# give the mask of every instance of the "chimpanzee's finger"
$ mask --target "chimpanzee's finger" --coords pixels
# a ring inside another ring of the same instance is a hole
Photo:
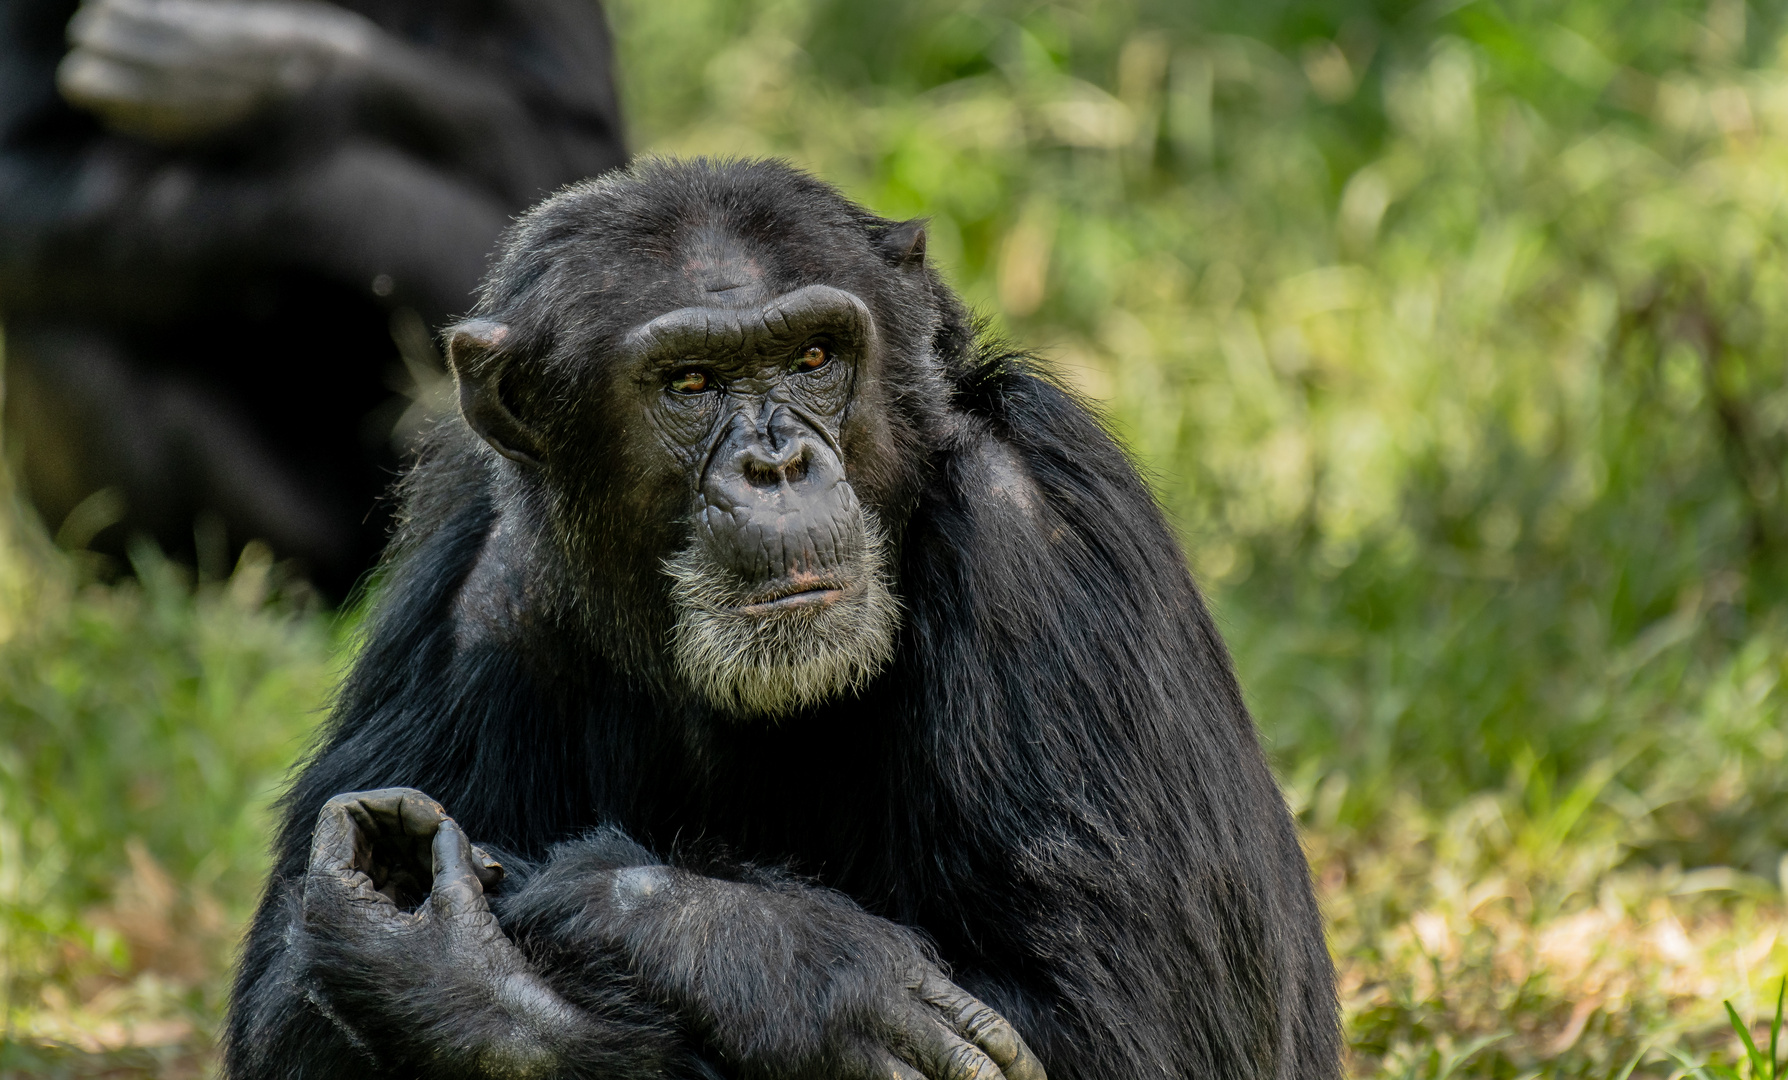
[[[342,797],[336,797],[323,806],[313,831],[313,841],[309,866],[312,871],[344,874],[353,870],[357,862],[363,859],[367,840]]]
[[[386,843],[400,850],[408,848],[416,862],[426,867],[429,847],[439,822],[447,818],[441,805],[415,789],[394,788],[339,794],[328,801],[319,814],[318,823],[313,832],[312,868],[340,874],[357,871],[370,877],[384,873],[374,865],[374,843]]]
[[[395,787],[337,795],[331,802],[341,800],[371,838],[388,840],[409,839],[426,841],[431,840],[439,823],[448,817],[442,805],[422,792],[412,788]]]
[[[1046,1080],[1045,1073],[1038,1059],[1008,1021],[988,1006],[952,982],[934,973],[927,973],[919,989],[919,997],[940,1012],[955,1031],[981,1049],[997,1064],[1008,1080]]]
[[[58,66],[57,76],[59,91],[73,103],[84,106],[121,101],[140,101],[151,97],[156,83],[152,73],[136,65],[105,56],[85,47],[79,47],[67,54]]]
[[[189,33],[179,22],[170,20],[157,4],[146,4],[139,0],[102,0],[82,5],[68,25],[68,37],[73,44],[116,58],[153,64],[170,60],[185,52]]]
[[[344,805],[332,800],[321,812],[313,834],[313,847],[303,892],[306,911],[318,906],[329,908],[345,903],[395,909],[391,900],[376,889],[369,875],[356,865],[364,860],[365,838]]]
[[[471,854],[477,876],[482,886],[487,892],[502,882],[507,874],[500,862],[475,843],[471,848]]]
[[[479,867],[471,845],[457,823],[449,818],[441,821],[433,839],[433,882],[430,899],[434,910],[445,918],[483,912],[489,909],[483,898],[483,888],[477,872]]]
[[[929,1080],[1007,1080],[1000,1068],[983,1050],[960,1037],[931,1011],[914,1006],[911,1016],[900,1030],[896,1050],[902,1058],[918,1067]]]

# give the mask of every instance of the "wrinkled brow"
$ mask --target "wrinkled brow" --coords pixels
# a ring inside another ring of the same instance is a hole
[[[866,304],[856,295],[830,286],[812,285],[778,296],[755,308],[688,307],[668,312],[635,329],[621,342],[621,352],[634,357],[679,357],[750,351],[781,340],[822,332],[838,335],[840,346],[867,346],[874,336],[874,320]]]

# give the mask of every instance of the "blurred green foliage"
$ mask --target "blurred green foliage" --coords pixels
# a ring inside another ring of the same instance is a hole
[[[0,538],[0,1006],[6,1008],[0,1042],[0,1075],[46,1075],[56,1061],[12,1034],[66,1042],[90,1051],[144,1045],[163,1048],[124,1057],[181,1076],[194,1067],[188,1044],[206,1041],[224,1003],[224,972],[264,875],[269,803],[324,700],[332,669],[333,623],[295,598],[279,597],[278,571],[264,546],[251,544],[229,581],[200,583],[148,547],[135,552],[135,579],[111,587],[87,582],[87,561],[54,552],[8,498]]]
[[[1420,3],[1039,3],[1014,0],[611,0],[635,145],[646,152],[784,155],[888,216],[930,216],[931,257],[1006,334],[1041,351],[1107,415],[1151,477],[1217,607],[1262,728],[1306,831],[1332,925],[1357,1072],[1373,1076],[1604,1077],[1659,1075],[1741,1059],[1719,999],[1767,1017],[1761,986],[1788,961],[1780,935],[1788,826],[1788,24],[1781,9],[1730,0],[1426,0]],[[102,588],[20,523],[0,551],[0,971],[6,1008],[0,1075],[117,1067],[176,1074],[203,1066],[231,935],[255,897],[270,795],[326,700],[350,623],[307,609],[253,549],[229,580],[196,583],[145,551],[134,583]],[[161,1047],[132,1065],[101,1051]]]

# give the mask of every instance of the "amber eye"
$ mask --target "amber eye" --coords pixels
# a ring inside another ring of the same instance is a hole
[[[831,358],[829,351],[821,345],[813,344],[804,348],[797,360],[797,369],[805,371],[814,371],[826,365]]]
[[[675,393],[692,394],[703,392],[708,386],[708,377],[706,373],[699,370],[691,369],[678,372],[672,378],[669,384],[669,389]]]

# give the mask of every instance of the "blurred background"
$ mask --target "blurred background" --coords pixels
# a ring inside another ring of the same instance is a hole
[[[930,215],[933,260],[1000,331],[1044,354],[1107,415],[1154,483],[1214,604],[1312,856],[1340,969],[1354,1076],[1413,1077],[1674,1077],[1741,1052],[1720,1002],[1768,1020],[1788,950],[1788,22],[1779,8],[1735,0],[1427,0],[1423,3],[938,0],[609,0],[622,108],[634,152],[788,156],[888,217]],[[128,577],[62,527],[60,543],[12,496],[0,565],[0,1075],[197,1075],[209,1069],[231,952],[264,870],[267,807],[351,654],[359,606],[334,607],[263,543],[191,569],[145,540],[127,544]]]

